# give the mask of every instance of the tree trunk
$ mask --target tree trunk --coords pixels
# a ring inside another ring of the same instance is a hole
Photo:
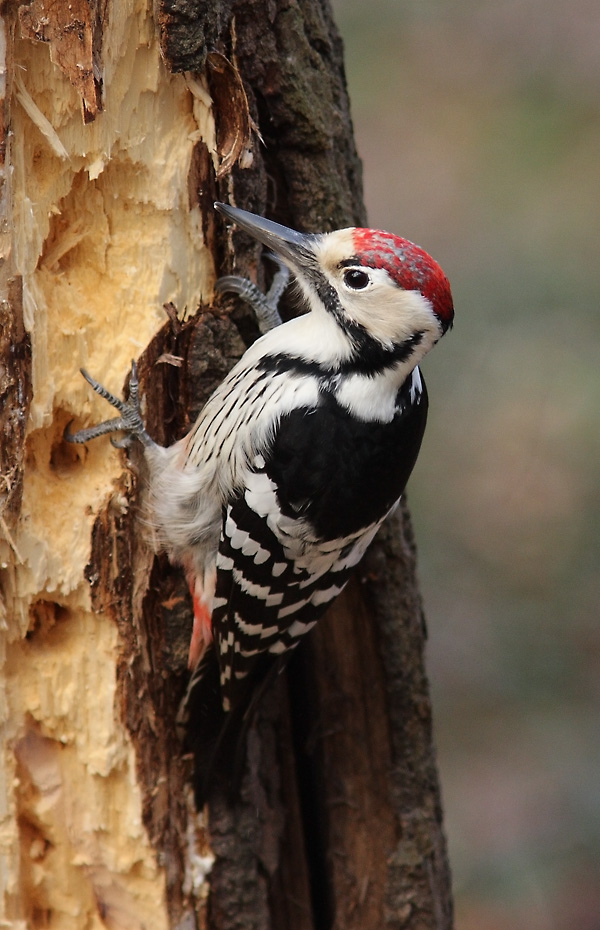
[[[119,394],[133,357],[138,358],[149,433],[166,444],[184,434],[210,392],[256,334],[254,322],[233,300],[211,306],[214,277],[233,271],[263,280],[259,248],[216,221],[211,202],[218,198],[310,231],[366,222],[343,73],[341,48],[327,0],[162,0],[152,11],[149,0],[34,0],[2,8],[1,208],[2,212],[0,415],[2,424],[0,514],[4,684],[0,699],[3,729],[0,793],[0,917],[18,926],[65,928],[209,927],[213,930],[447,930],[452,926],[449,878],[431,733],[431,711],[423,665],[424,631],[409,518],[404,509],[382,532],[355,578],[265,699],[249,735],[248,766],[239,807],[193,812],[189,760],[182,755],[173,723],[183,688],[192,608],[183,578],[154,548],[143,505],[143,469],[102,440],[80,448],[64,444],[63,431],[106,418],[107,410],[77,373],[81,365]]]

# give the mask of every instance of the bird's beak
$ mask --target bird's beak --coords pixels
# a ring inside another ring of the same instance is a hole
[[[294,268],[302,268],[313,257],[314,253],[312,246],[315,236],[310,234],[304,234],[254,214],[216,201],[215,209],[232,221],[239,227],[277,254]]]

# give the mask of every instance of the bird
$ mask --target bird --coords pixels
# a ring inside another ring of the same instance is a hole
[[[156,444],[147,433],[141,413],[136,365],[132,364],[128,400],[120,400],[82,369],[91,387],[117,409],[119,416],[64,437],[79,443],[119,430],[142,443],[148,467],[150,507],[160,545],[184,571],[192,594],[194,619],[189,661],[192,676],[180,718],[197,734],[194,741],[196,801],[201,808],[225,764],[225,782],[240,782],[244,753],[242,736],[265,689],[284,668],[291,654],[343,589],[384,520],[396,509],[417,459],[427,419],[428,396],[419,364],[453,324],[454,308],[449,281],[437,262],[417,244],[383,230],[353,227],[320,233],[300,232],[234,206],[216,203],[216,211],[267,248],[294,278],[297,315],[282,324],[274,303],[287,282],[279,277],[271,299],[238,279],[224,278],[216,290],[234,289],[254,305],[264,334],[250,346],[208,400],[188,434],[167,448]]]

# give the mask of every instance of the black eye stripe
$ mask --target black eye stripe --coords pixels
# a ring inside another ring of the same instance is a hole
[[[370,282],[370,277],[367,272],[355,268],[353,269],[349,269],[344,272],[343,279],[346,286],[355,290],[364,289]]]

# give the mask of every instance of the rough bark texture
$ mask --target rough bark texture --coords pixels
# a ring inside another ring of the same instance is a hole
[[[104,443],[83,453],[63,444],[62,431],[71,418],[100,419],[105,412],[74,378],[81,363],[104,381],[107,356],[97,346],[119,338],[109,352],[112,378],[124,376],[131,353],[138,357],[150,434],[168,444],[186,431],[208,395],[257,333],[246,311],[229,300],[212,309],[204,303],[217,270],[263,277],[259,248],[241,233],[226,231],[210,207],[215,197],[311,231],[365,222],[339,39],[326,0],[161,0],[151,16],[144,2],[57,4],[36,0],[3,13],[8,52],[1,143],[5,157],[14,61],[23,65],[13,95],[15,139],[21,140],[15,182],[21,203],[31,202],[34,234],[14,260],[11,236],[4,231],[0,390],[2,398],[3,607],[8,617],[5,759],[19,786],[3,796],[4,915],[32,926],[195,926],[221,930],[449,930],[452,924],[449,881],[431,731],[431,710],[423,667],[424,629],[416,579],[414,545],[406,510],[383,531],[354,580],[268,695],[249,736],[248,768],[236,809],[214,805],[207,823],[190,809],[190,761],[182,757],[174,720],[185,682],[185,656],[192,608],[182,575],[154,552],[144,525],[144,465],[133,456],[133,471]],[[74,721],[88,699],[78,687],[112,699],[116,719],[90,711],[82,727],[97,727],[96,740],[79,738]],[[112,682],[69,677],[80,643],[86,661],[114,669]],[[46,530],[61,507],[83,526],[77,540]],[[1,197],[7,225],[25,222],[26,213],[12,207],[7,173]],[[61,705],[27,690],[28,675],[63,696]],[[71,295],[80,286],[96,315],[78,317]],[[165,274],[153,279],[163,243]],[[66,802],[70,791],[82,796],[81,810]],[[24,323],[21,281],[31,310]],[[130,826],[138,815],[145,829],[139,834]],[[24,446],[32,382],[33,402]],[[36,505],[43,514],[34,533]],[[158,40],[167,68],[157,59]],[[171,300],[168,318],[159,308]]]

